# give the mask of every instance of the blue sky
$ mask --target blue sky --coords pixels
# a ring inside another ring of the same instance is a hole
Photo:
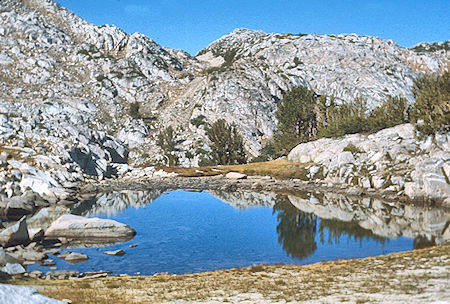
[[[282,0],[231,0],[225,1],[205,0],[55,0],[90,22],[98,25],[107,24],[114,24],[129,33],[139,32],[145,34],[163,46],[184,50],[193,55],[213,41],[237,28],[241,27],[273,33],[305,33],[330,34],[353,33],[380,37],[384,39],[392,39],[402,46],[410,47],[420,42],[445,41],[450,39],[450,0],[328,0],[324,1]]]

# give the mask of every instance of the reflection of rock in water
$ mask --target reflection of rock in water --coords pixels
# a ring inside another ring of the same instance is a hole
[[[80,203],[72,212],[73,214],[85,216],[97,216],[101,215],[106,216],[111,216],[120,212],[130,206],[133,206],[138,208],[146,205],[150,203],[161,195],[162,191],[158,190],[146,191],[137,191],[123,190],[125,191],[106,193],[101,193],[94,198],[88,201]]]
[[[302,211],[294,207],[289,200],[287,196],[279,195],[273,208],[273,212],[277,214],[278,226],[277,224],[278,241],[282,246],[284,251],[289,255],[296,258],[301,259],[305,258],[314,253],[317,247],[317,240],[323,244],[326,242],[330,244],[338,244],[344,236],[356,240],[372,239],[378,242],[384,243],[386,239],[375,235],[372,231],[363,228],[353,221],[344,221],[333,219],[326,219],[320,218],[316,214]],[[328,236],[326,240],[324,236]]]
[[[413,206],[390,202],[385,202],[377,199],[367,198],[363,198],[359,200],[353,199],[337,194],[313,194],[309,193],[302,197],[296,196],[288,196],[289,200],[295,207],[304,212],[313,213],[323,219],[335,219],[347,222],[352,221],[357,222],[360,227],[370,230],[375,234],[380,236],[392,238],[400,236],[404,236],[420,240],[414,243],[421,244],[429,243],[442,244],[450,241],[448,238],[444,238],[443,233],[445,229],[450,221],[450,213],[442,209]],[[416,245],[420,247],[424,245]]]
[[[262,206],[272,207],[275,203],[277,195],[271,192],[243,192],[245,191],[228,192],[212,190],[207,191],[219,199],[233,207],[239,209],[246,209],[246,208]]]

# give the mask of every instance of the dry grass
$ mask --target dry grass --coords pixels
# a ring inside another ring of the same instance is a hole
[[[322,299],[333,302],[349,301],[355,303],[376,302],[377,297],[386,296],[434,300],[450,296],[449,284],[450,266],[450,246],[445,246],[356,260],[342,260],[303,266],[281,265],[259,266],[185,275],[159,275],[148,277],[111,277],[100,279],[53,281],[23,281],[18,283],[29,285],[38,285],[42,294],[59,299],[70,299],[74,303],[155,303],[176,301],[187,302],[197,301],[238,302],[247,297],[254,301],[318,301]],[[441,287],[436,289],[436,284]]]
[[[238,165],[211,166],[207,167],[190,168],[168,167],[158,167],[167,172],[175,172],[184,177],[212,176],[214,175],[225,174],[232,171],[254,176],[270,176],[281,179],[297,178],[298,179],[307,180],[307,176],[308,171],[304,168],[309,164],[304,164],[292,162],[284,159],[265,162],[260,162]]]

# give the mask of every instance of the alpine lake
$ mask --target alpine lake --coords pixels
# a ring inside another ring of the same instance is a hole
[[[57,270],[76,270],[80,272],[108,271],[113,274],[148,275],[159,273],[183,274],[263,264],[304,264],[341,259],[360,258],[410,250],[439,244],[442,230],[438,223],[446,222],[448,215],[444,210],[383,201],[371,198],[350,198],[342,195],[314,193],[279,194],[271,192],[229,192],[185,189],[165,192],[159,190],[145,191],[125,191],[99,194],[95,198],[78,204],[72,209],[72,213],[77,215],[112,219],[130,226],[136,230],[136,236],[129,241],[100,247],[82,248],[66,248],[60,251],[82,252],[90,257],[87,261],[71,264],[54,256],[48,257],[55,260]],[[28,270],[48,271],[50,267],[34,264],[28,266]],[[109,256],[104,251],[125,250],[124,256]]]

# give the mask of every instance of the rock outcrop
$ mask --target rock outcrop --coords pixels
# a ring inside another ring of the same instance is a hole
[[[13,225],[5,229],[0,232],[0,246],[13,246],[19,244],[23,244],[27,245],[30,241],[25,217],[24,217]]]
[[[376,189],[396,192],[400,194],[405,194],[412,199],[423,199],[429,198],[449,203],[450,191],[449,177],[450,155],[450,134],[438,134],[421,139],[417,137],[413,125],[405,124],[383,130],[371,135],[352,134],[338,139],[323,138],[312,142],[300,144],[289,153],[288,159],[295,162],[312,163],[308,168],[310,172],[308,176],[312,181],[337,184],[343,184],[360,187],[364,189]]]

